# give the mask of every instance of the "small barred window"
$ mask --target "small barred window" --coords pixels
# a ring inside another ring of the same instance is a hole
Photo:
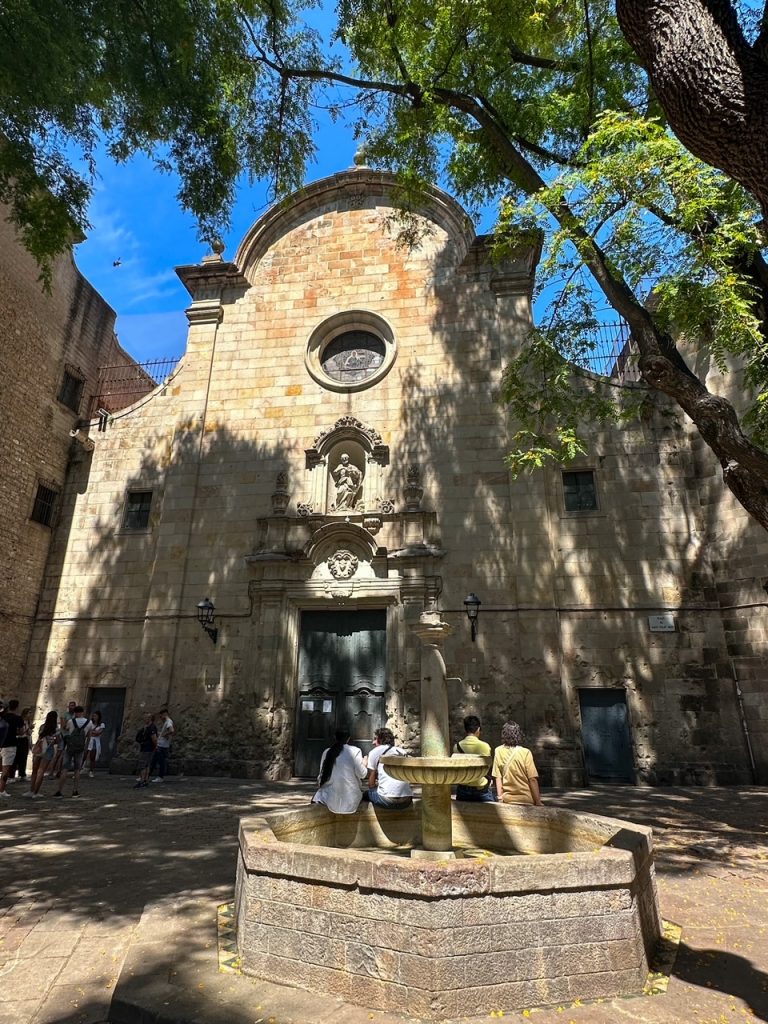
[[[129,530],[148,530],[152,496],[152,491],[129,491],[127,495],[124,520],[124,529]]]
[[[595,474],[591,469],[587,471],[569,471],[562,474],[563,480],[564,504],[566,512],[581,512],[598,510],[598,504]]]
[[[85,379],[75,371],[69,369],[65,369],[64,377],[60,389],[57,400],[76,413],[79,413],[85,383]]]
[[[30,518],[34,521],[43,525],[51,527],[53,523],[58,495],[58,491],[41,483],[38,486]]]

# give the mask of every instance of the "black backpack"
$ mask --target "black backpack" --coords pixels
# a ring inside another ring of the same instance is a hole
[[[69,753],[75,754],[82,753],[85,749],[86,741],[85,730],[88,723],[87,721],[81,726],[77,726],[73,718],[73,730],[69,735],[67,739],[67,749]]]

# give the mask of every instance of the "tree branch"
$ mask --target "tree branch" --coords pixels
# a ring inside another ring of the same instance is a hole
[[[514,62],[520,64],[531,67],[545,70],[566,71],[578,71],[580,67],[577,61],[569,60],[564,61],[539,57],[534,55],[529,54],[520,49],[515,43],[508,44],[508,51]]]

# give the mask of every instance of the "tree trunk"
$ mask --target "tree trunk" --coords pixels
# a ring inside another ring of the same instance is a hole
[[[699,379],[684,372],[663,355],[641,355],[639,366],[643,378],[649,386],[670,396],[685,411],[721,464],[724,482],[745,509],[764,529],[768,530],[768,454],[750,442],[741,429],[735,409],[727,399],[712,394]],[[642,340],[635,338],[642,352]]]
[[[753,47],[746,41],[731,4],[724,0],[617,0],[616,7],[620,28],[646,68],[654,90],[675,134],[697,157],[718,168],[751,191],[760,202],[764,215],[768,217],[768,67],[761,45]]]

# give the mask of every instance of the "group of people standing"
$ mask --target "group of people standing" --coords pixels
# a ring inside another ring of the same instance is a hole
[[[388,728],[380,728],[375,732],[373,748],[365,759],[360,748],[352,744],[349,729],[336,730],[334,744],[323,752],[317,782],[319,787],[311,802],[324,805],[335,814],[350,814],[355,812],[363,800],[383,808],[403,808],[411,804],[413,794],[409,784],[392,778],[380,760],[387,755],[405,755],[406,751],[396,744],[393,733]],[[493,753],[493,762],[488,776],[475,783],[457,786],[456,801],[541,805],[541,796],[536,767],[530,750],[523,745],[522,731],[516,722],[504,723],[501,733],[502,742]],[[480,739],[481,721],[476,715],[469,715],[463,721],[465,737],[456,744],[455,753],[491,757],[491,746]]]
[[[58,787],[53,796],[61,798],[68,773],[72,772],[73,785],[72,796],[78,796],[80,772],[86,768],[91,778],[101,753],[101,738],[106,727],[99,710],[87,715],[82,705],[70,700],[67,711],[61,718],[55,710],[49,710],[35,737],[31,707],[18,713],[18,700],[12,699],[5,703],[0,700],[0,759],[2,763],[0,774],[0,798],[11,798],[6,785],[16,777],[23,780],[27,778],[27,763],[30,752],[32,756],[32,767],[29,776],[30,785],[23,795],[35,799],[42,795],[40,791],[45,778],[58,779]]]
[[[162,708],[156,717],[150,713],[144,713],[143,724],[136,734],[135,741],[139,747],[136,784],[134,788],[145,788],[150,782],[155,783],[162,782],[166,776],[171,746],[171,740],[175,732],[174,725],[167,708]],[[150,780],[153,771],[158,773]]]

